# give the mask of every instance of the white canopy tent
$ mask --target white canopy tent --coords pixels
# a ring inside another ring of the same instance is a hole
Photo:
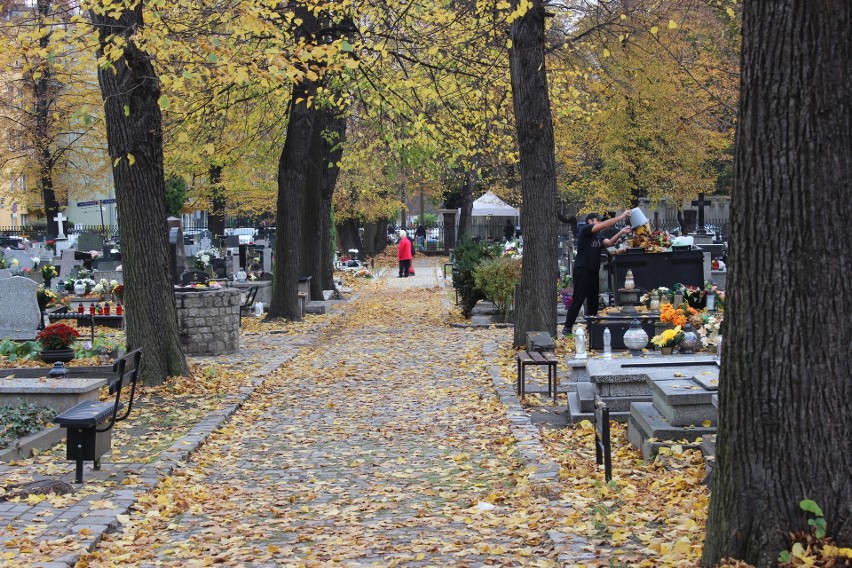
[[[512,217],[519,218],[520,213],[518,209],[511,206],[506,203],[492,192],[488,191],[473,202],[472,216]]]

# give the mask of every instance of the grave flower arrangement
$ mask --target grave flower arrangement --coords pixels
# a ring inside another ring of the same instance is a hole
[[[43,311],[48,308],[56,304],[58,299],[57,295],[50,290],[45,288],[40,284],[36,292],[39,308]]]
[[[58,276],[58,272],[55,266],[51,264],[46,264],[41,267],[41,275],[45,281],[49,281]]]
[[[690,318],[698,314],[698,310],[689,306],[686,304],[681,304],[676,308],[671,304],[667,303],[661,305],[660,322],[670,324],[677,326],[684,326]]]
[[[37,334],[36,338],[41,344],[43,349],[53,350],[58,349],[65,349],[71,346],[74,342],[80,336],[76,329],[60,322],[48,326]]]
[[[703,308],[705,301],[706,292],[703,288],[699,288],[695,286],[687,286],[679,283],[674,286],[675,292],[682,292],[685,303],[694,308]]]
[[[665,330],[660,335],[656,335],[650,340],[653,344],[661,348],[676,347],[684,339],[684,333],[679,324],[673,328]]]
[[[205,270],[211,263],[213,258],[218,258],[218,252],[214,250],[211,249],[207,250],[203,250],[196,253],[195,258],[195,266],[197,270]]]
[[[123,302],[124,290],[124,285],[118,283],[118,281],[111,281],[112,287],[111,293],[116,297],[119,302]]]
[[[45,248],[48,250],[55,251],[56,245],[55,240],[47,240],[45,243]]]
[[[16,267],[19,263],[16,258],[9,258],[5,255],[10,249],[6,248],[0,255],[0,269],[10,269]]]
[[[561,301],[566,309],[569,309],[572,301],[573,294],[572,281],[572,277],[564,273],[557,283],[557,288]]]

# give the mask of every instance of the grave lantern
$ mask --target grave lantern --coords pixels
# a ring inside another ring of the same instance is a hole
[[[638,319],[634,319],[631,323],[629,328],[625,333],[623,337],[624,344],[630,351],[632,356],[636,356],[641,355],[643,348],[647,345],[648,339],[648,335],[642,327]]]

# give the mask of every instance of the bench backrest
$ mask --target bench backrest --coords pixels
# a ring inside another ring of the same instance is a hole
[[[129,415],[132,409],[138,375],[141,361],[142,348],[133,351],[116,360],[113,366],[113,370],[115,376],[109,385],[109,394],[115,396],[114,407],[112,417],[106,426],[98,429],[98,431],[103,432],[109,430],[114,426],[115,422],[125,420]],[[121,408],[121,394],[122,388],[128,383],[131,390],[124,414],[119,417],[118,413]]]
[[[259,287],[257,286],[253,286],[248,289],[245,302],[243,305],[245,307],[251,307],[254,303]]]

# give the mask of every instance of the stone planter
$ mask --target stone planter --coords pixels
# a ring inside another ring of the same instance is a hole
[[[673,347],[661,347],[659,352],[663,355],[672,355],[673,351]]]
[[[240,292],[232,288],[204,289],[196,291],[184,291],[175,293],[180,340],[186,355],[215,355],[233,353],[239,349]]]
[[[64,349],[44,349],[41,351],[40,358],[46,363],[52,364],[58,362],[68,363],[74,359],[74,350],[71,348],[66,348]]]

